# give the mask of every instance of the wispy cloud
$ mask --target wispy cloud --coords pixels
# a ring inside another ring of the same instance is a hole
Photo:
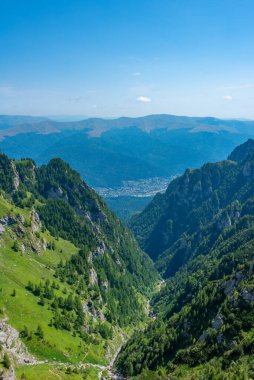
[[[132,76],[136,76],[137,78],[137,76],[141,76],[141,73],[139,72],[134,72],[133,71]]]
[[[225,95],[224,97],[223,95],[223,100],[230,101],[234,98],[230,95]]]
[[[144,96],[140,96],[136,98],[136,100],[142,103],[150,103],[152,101],[151,98]]]

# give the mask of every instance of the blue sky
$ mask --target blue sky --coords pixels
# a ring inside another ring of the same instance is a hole
[[[254,118],[254,0],[30,0],[2,0],[0,6],[0,114],[62,115],[80,115],[114,117],[123,115],[134,116],[156,113],[166,113],[182,115],[210,115],[228,118]]]

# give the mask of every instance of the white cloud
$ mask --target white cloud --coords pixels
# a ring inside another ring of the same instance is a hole
[[[152,101],[151,98],[144,96],[140,96],[135,99],[138,101],[144,103],[150,103]]]
[[[140,76],[142,74],[139,72],[135,72],[131,74],[134,76]]]
[[[230,95],[225,95],[224,97],[223,95],[223,100],[230,101],[234,98]]]

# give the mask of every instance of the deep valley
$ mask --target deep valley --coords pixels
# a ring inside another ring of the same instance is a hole
[[[196,169],[189,169],[170,181],[166,189],[164,182],[147,180],[134,182],[136,191],[146,192],[151,185],[164,190],[146,203],[140,213],[133,212],[128,221],[129,228],[110,210],[101,196],[85,183],[79,174],[60,158],[53,159],[40,167],[30,158],[14,160],[4,154],[0,154],[0,316],[1,372],[4,379],[127,379],[220,379],[245,380],[254,376],[254,326],[253,322],[254,288],[254,216],[253,212],[254,186],[254,141],[250,139],[233,150],[226,160],[215,163],[208,163]],[[132,181],[125,187],[131,192]]]

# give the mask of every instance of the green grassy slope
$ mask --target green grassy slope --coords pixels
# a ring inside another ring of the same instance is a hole
[[[81,378],[98,379],[98,373],[104,371],[117,350],[124,336],[133,329],[132,325],[135,320],[135,327],[142,325],[146,317],[145,312],[146,298],[159,277],[150,260],[139,248],[128,230],[107,207],[101,198],[81,180],[80,176],[61,160],[52,160],[47,167],[37,168],[32,160],[12,161],[0,154],[0,320],[16,330],[29,352],[34,356],[33,365],[25,366],[27,359],[23,351],[17,351],[18,337],[12,341],[12,347],[8,346],[7,341],[1,343],[0,362],[6,352],[10,355],[11,363],[16,365],[16,374],[22,378],[23,372],[27,379]]]
[[[53,313],[50,309],[50,304],[43,306],[38,304],[39,299],[26,289],[29,280],[34,283],[48,280],[59,285],[58,295],[65,296],[66,293],[72,293],[73,289],[67,284],[61,283],[54,275],[54,267],[61,259],[66,260],[77,253],[78,249],[74,245],[67,241],[60,239],[56,239],[47,232],[41,233],[41,236],[50,242],[55,241],[55,250],[46,250],[40,255],[31,250],[23,253],[21,251],[17,252],[13,249],[13,243],[15,236],[12,228],[7,227],[5,232],[1,237],[0,271],[1,305],[2,317],[7,317],[10,324],[21,332],[26,324],[29,332],[35,332],[40,323],[44,333],[44,338],[41,342],[33,333],[32,340],[24,339],[25,343],[31,352],[38,358],[44,360],[53,360],[64,362],[76,363],[82,361],[85,357],[91,359],[92,357],[94,361],[105,365],[105,351],[100,342],[98,345],[87,344],[78,337],[74,337],[72,333],[65,330],[59,330],[49,326],[50,321],[53,317]],[[3,216],[5,209],[9,216],[16,217],[17,213],[27,218],[27,212],[16,207],[8,207],[7,203],[1,197],[0,202],[0,208]],[[12,296],[14,288],[16,292],[16,296]],[[23,240],[19,238],[19,245]],[[30,232],[28,227],[26,233]]]

